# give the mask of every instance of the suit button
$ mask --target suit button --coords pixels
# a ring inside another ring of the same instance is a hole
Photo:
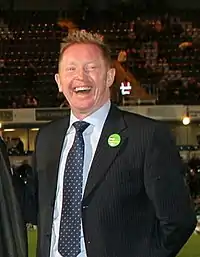
[[[89,244],[92,242],[88,241],[86,242]]]
[[[86,205],[85,205],[81,208],[86,209],[89,207]]]

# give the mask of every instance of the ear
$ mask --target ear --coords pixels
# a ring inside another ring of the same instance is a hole
[[[112,69],[109,69],[107,73],[107,77],[106,81],[107,87],[111,87],[114,82],[115,78],[116,71],[115,68],[110,68]]]
[[[62,92],[62,87],[60,81],[60,77],[58,73],[56,74],[55,75],[55,80],[58,86],[59,92]]]

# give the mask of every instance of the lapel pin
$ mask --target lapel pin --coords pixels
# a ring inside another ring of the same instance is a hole
[[[121,138],[119,134],[113,134],[109,136],[108,141],[109,146],[114,147],[118,146],[120,144],[121,140]]]

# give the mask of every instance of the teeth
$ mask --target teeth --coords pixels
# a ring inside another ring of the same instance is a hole
[[[76,91],[74,92],[87,91],[91,89],[91,87],[78,87],[74,89]]]

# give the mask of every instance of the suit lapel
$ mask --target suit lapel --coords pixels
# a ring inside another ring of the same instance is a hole
[[[58,175],[59,165],[62,149],[62,147],[69,124],[69,117],[64,118],[66,119],[60,120],[60,122],[57,126],[55,131],[52,132],[56,134],[51,139],[51,140],[49,152],[50,152],[49,159],[49,171],[48,173],[49,183],[50,197],[51,203],[54,203],[56,194],[57,182]]]
[[[125,142],[127,137],[125,133],[126,125],[122,114],[117,108],[112,105],[107,118],[105,122],[103,130],[101,134],[100,138],[94,157],[89,174],[84,194],[84,199],[86,199],[89,195],[101,182],[104,178],[110,166],[116,157]],[[119,134],[121,139],[119,145],[112,147],[108,144],[108,140],[109,136],[115,134]]]

